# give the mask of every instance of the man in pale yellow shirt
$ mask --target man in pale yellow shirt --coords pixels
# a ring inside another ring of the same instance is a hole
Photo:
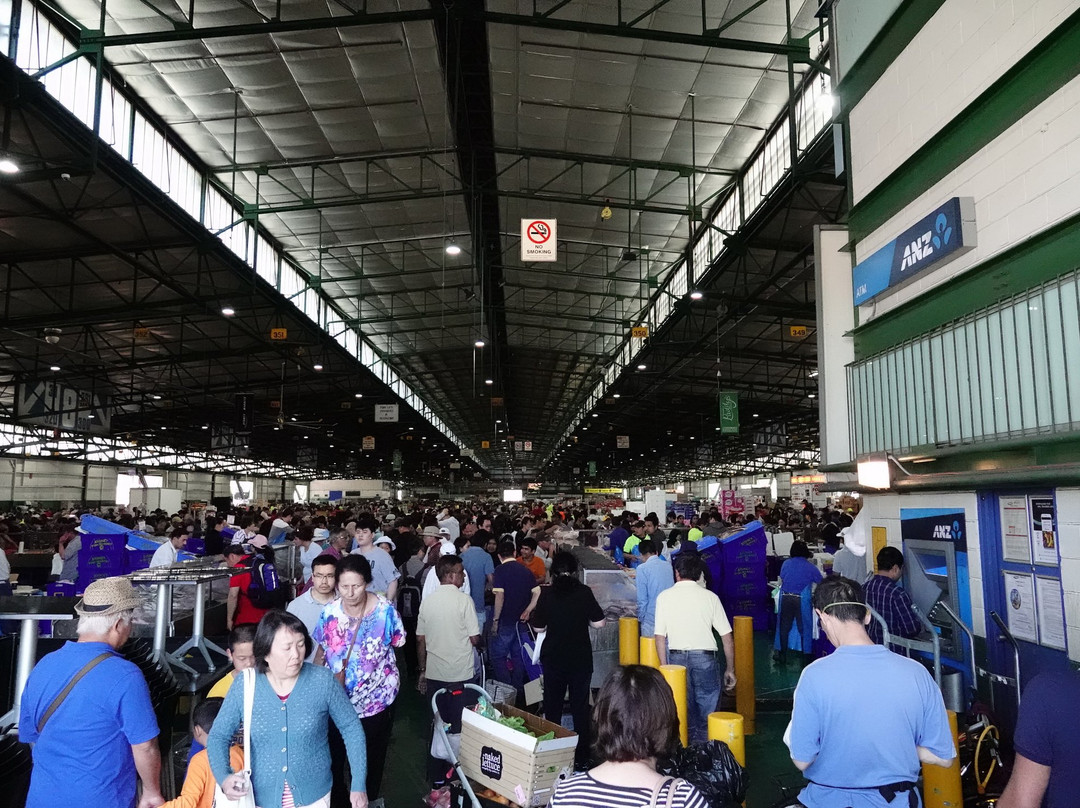
[[[687,694],[690,743],[707,741],[708,715],[716,710],[720,695],[720,678],[714,630],[720,637],[727,667],[723,677],[725,689],[732,690],[736,682],[734,670],[734,645],[731,626],[718,596],[696,583],[703,573],[703,562],[698,554],[690,552],[680,552],[673,561],[675,584],[657,596],[655,612],[655,642],[660,664],[683,665],[687,670]]]

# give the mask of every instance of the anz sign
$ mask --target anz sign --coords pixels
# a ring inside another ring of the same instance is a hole
[[[973,200],[969,197],[954,197],[929,214],[855,267],[853,271],[854,304],[860,305],[918,275],[974,248],[976,244]]]

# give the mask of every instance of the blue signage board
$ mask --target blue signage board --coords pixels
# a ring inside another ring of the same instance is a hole
[[[854,267],[853,274],[854,305],[860,305],[889,290],[907,282],[918,275],[976,247],[973,199],[969,197],[953,197],[904,231],[896,238]]]

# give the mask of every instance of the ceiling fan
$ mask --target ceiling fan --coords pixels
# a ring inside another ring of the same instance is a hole
[[[322,431],[327,427],[322,418],[303,419],[297,409],[289,410],[286,405],[285,391],[286,381],[287,362],[282,362],[279,396],[276,402],[277,413],[270,419],[263,421],[257,425],[264,426],[271,426],[274,430],[296,429],[310,431]],[[297,387],[297,395],[301,385],[298,372]],[[275,402],[271,402],[272,407]]]

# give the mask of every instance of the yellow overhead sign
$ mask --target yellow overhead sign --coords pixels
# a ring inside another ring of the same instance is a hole
[[[649,326],[636,326],[632,328],[631,336],[636,339],[644,339],[649,337]]]
[[[270,339],[276,341],[287,340],[288,336],[288,332],[286,328],[272,328],[270,331]]]
[[[790,333],[791,337],[798,338],[804,338],[808,335],[808,330],[807,326],[790,326]]]
[[[592,488],[588,487],[584,489],[584,493],[589,494],[621,494],[623,489],[619,488]]]

